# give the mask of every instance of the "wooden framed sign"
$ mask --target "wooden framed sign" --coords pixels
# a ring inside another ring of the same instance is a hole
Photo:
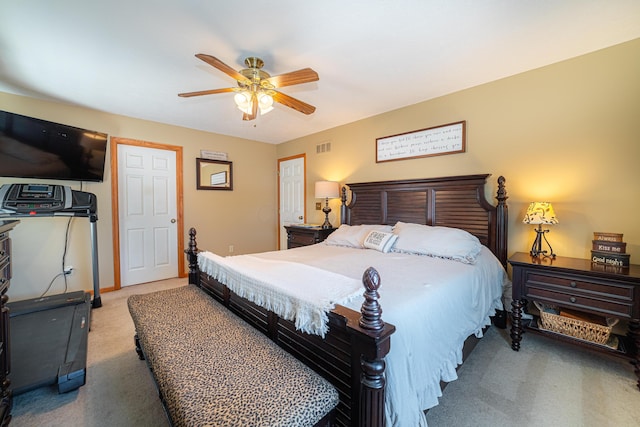
[[[419,130],[406,133],[378,138],[376,140],[376,163],[405,159],[426,157],[458,153],[466,152],[466,121],[461,121],[453,123]]]

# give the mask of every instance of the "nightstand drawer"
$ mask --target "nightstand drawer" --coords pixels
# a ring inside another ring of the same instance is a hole
[[[525,298],[532,300],[537,300],[559,305],[566,307],[592,311],[607,316],[626,318],[631,318],[633,314],[634,289],[633,285],[616,284],[611,282],[601,283],[598,279],[580,276],[575,274],[566,276],[559,272],[552,275],[528,270],[525,275]]]
[[[601,314],[607,317],[631,318],[633,313],[633,305],[632,301],[625,302],[614,298],[609,298],[603,297],[595,298],[582,294],[576,293],[552,291],[548,289],[530,286],[527,290],[526,295],[527,299],[550,303],[562,306],[568,308],[572,308],[594,312]]]
[[[621,284],[617,285],[609,280],[605,282],[600,282],[596,279],[575,275],[565,276],[559,273],[550,275],[529,271],[526,275],[525,286],[543,287],[564,292],[569,292],[575,294],[581,294],[593,297],[604,296],[608,298],[619,298],[629,302],[633,301],[634,286]]]
[[[308,245],[312,245],[316,243],[316,237],[314,234],[310,234],[290,233],[289,236],[289,243],[304,246]]]

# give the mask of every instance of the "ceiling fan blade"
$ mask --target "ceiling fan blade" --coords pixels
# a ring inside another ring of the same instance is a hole
[[[200,91],[183,93],[179,93],[178,96],[183,97],[189,97],[206,95],[222,93],[233,92],[235,88],[225,88],[221,89],[217,89]]]
[[[200,53],[195,55],[198,58],[221,71],[235,79],[239,81],[245,81],[248,79],[236,70],[224,63],[218,59],[210,55]]]
[[[280,92],[274,91],[273,98],[275,102],[278,102],[284,105],[300,112],[308,115],[313,113],[317,109],[311,105],[290,96]]]
[[[307,68],[271,77],[265,80],[271,83],[276,88],[287,86],[294,85],[311,82],[319,80],[319,76],[315,71],[310,68]]]

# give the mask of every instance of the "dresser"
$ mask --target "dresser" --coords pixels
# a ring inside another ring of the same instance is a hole
[[[628,268],[624,268],[592,263],[591,260],[565,257],[547,258],[532,257],[529,253],[516,253],[508,260],[513,269],[512,281],[513,285],[512,318],[511,338],[513,350],[519,351],[521,343],[523,329],[594,350],[617,356],[630,361],[634,365],[637,378],[637,385],[640,390],[640,365],[637,358],[640,345],[640,265],[632,265]],[[534,301],[592,315],[619,319],[628,323],[627,335],[617,336],[618,344],[616,348],[594,343],[546,330],[540,327],[536,315],[530,323],[522,320],[522,312],[529,302]]]
[[[285,227],[287,234],[287,239],[288,249],[315,244],[324,241],[331,233],[338,228],[323,228],[320,226],[302,226],[290,225]]]
[[[7,292],[9,288],[12,273],[11,266],[11,246],[10,231],[20,222],[16,220],[7,221],[1,220],[0,223],[0,426],[8,425],[11,418],[12,396],[8,376],[10,372],[10,363],[9,342],[10,338],[9,321],[9,310],[6,305],[8,300]]]

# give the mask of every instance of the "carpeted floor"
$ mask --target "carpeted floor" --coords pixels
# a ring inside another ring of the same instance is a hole
[[[530,334],[525,334],[520,352],[512,352],[506,330],[491,328],[459,371],[460,378],[447,386],[439,405],[428,412],[427,419],[430,427],[495,426],[571,426],[592,427],[611,426],[622,427],[640,426],[640,391],[636,388],[632,366],[619,359],[609,358]],[[93,310],[88,353],[87,384],[74,391],[59,395],[54,387],[45,387],[15,397],[11,426],[162,427],[168,424],[151,377],[144,362],[138,359],[133,344],[133,325],[125,302],[129,295],[184,285],[187,279],[174,279],[165,281],[133,286],[102,295],[103,307]],[[167,306],[167,315],[171,315],[171,308]]]
[[[640,392],[636,386],[636,378],[631,364],[622,359],[600,354],[531,334],[525,334],[519,352],[511,351],[507,330],[491,328],[459,370],[459,379],[449,384],[445,389],[439,405],[428,412],[427,417],[430,427],[546,426],[577,427],[625,427],[640,426]]]

